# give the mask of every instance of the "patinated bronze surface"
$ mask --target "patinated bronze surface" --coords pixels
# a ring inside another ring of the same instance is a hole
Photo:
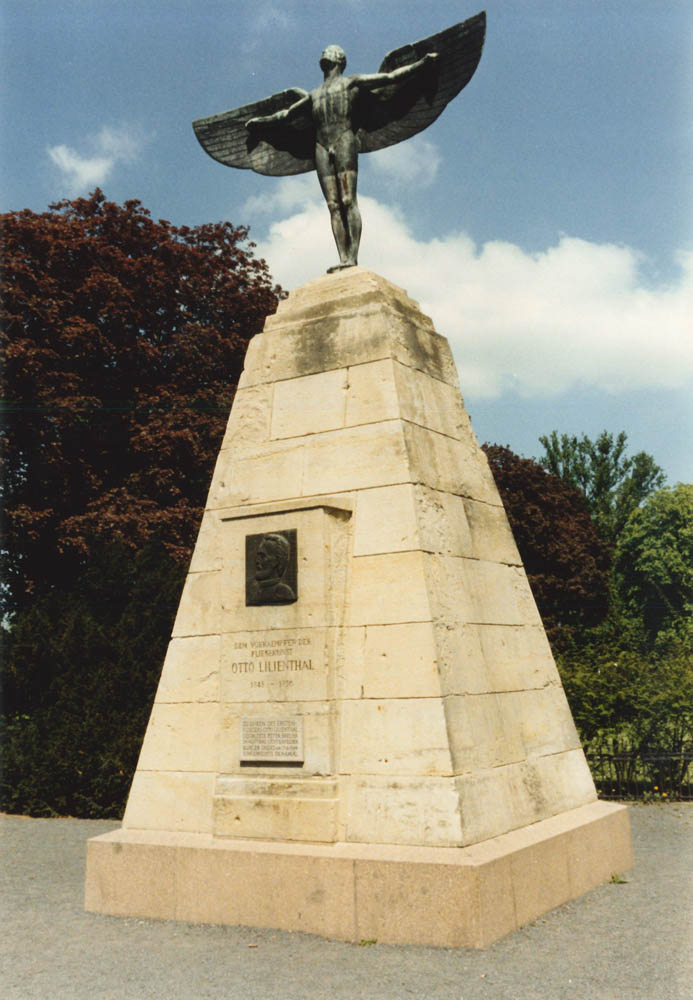
[[[361,234],[361,218],[357,202],[358,153],[377,150],[407,139],[430,125],[471,78],[479,62],[485,34],[485,16],[483,12],[470,19],[413,44],[398,48],[386,55],[377,74],[343,77],[347,59],[342,49],[332,44],[324,50],[319,63],[325,80],[310,93],[295,87],[258,102],[192,123],[196,136],[207,153],[221,163],[270,175],[297,174],[315,169],[329,208],[333,233],[339,254],[339,264],[333,270],[356,265]]]
[[[246,605],[282,605],[296,602],[298,594],[297,577],[297,533],[295,528],[280,532],[246,535]]]

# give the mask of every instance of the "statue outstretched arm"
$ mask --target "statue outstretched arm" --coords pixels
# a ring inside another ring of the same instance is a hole
[[[311,98],[309,93],[302,97],[288,108],[286,108],[269,115],[252,117],[245,122],[246,129],[251,130],[264,126],[270,126],[283,123],[288,124],[301,118],[310,111]]]
[[[408,78],[414,76],[427,67],[435,64],[439,57],[438,53],[429,52],[415,62],[400,67],[389,72],[381,72],[374,74],[360,74],[350,77],[350,82],[359,87],[371,91],[391,84],[395,84]]]

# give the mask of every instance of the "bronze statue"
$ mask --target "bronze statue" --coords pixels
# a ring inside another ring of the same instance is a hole
[[[361,218],[356,198],[358,153],[377,150],[407,139],[430,125],[472,77],[480,59],[485,33],[485,12],[440,33],[388,53],[376,74],[343,77],[347,57],[339,46],[329,45],[322,53],[320,64],[325,80],[311,93],[293,87],[261,101],[192,123],[196,136],[207,153],[223,164],[276,176],[317,170],[319,182],[330,211],[333,232],[339,255],[339,264],[330,271],[356,265],[361,234]]]

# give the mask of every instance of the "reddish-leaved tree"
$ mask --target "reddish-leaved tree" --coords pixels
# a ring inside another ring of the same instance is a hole
[[[80,570],[95,537],[121,538],[133,551],[157,534],[175,559],[186,558],[193,543],[214,461],[250,337],[261,330],[265,316],[275,310],[280,290],[272,284],[265,262],[254,257],[246,228],[224,223],[184,227],[153,219],[137,200],[115,205],[97,189],[90,197],[57,203],[42,215],[26,210],[3,215],[0,252],[4,265],[2,324],[4,424],[3,435],[5,530],[2,548],[5,608],[12,613],[24,607],[28,598],[65,581]]]
[[[491,466],[538,608],[551,639],[558,644],[576,628],[597,625],[608,614],[610,551],[606,543],[600,539],[582,494],[559,477],[549,473],[534,461],[517,456],[507,447],[485,444],[483,448]]]

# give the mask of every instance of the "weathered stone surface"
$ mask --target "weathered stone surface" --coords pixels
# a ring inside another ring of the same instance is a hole
[[[232,448],[235,456],[255,450],[268,439],[272,409],[272,401],[273,387],[269,384],[237,389],[222,445],[222,452]]]
[[[471,430],[468,419],[464,410],[458,386],[441,380],[426,372],[395,362],[394,367],[394,377],[401,408],[401,417],[410,422],[456,439]]]
[[[217,773],[219,769],[219,731],[220,707],[218,702],[177,703],[173,704],[155,701],[137,767],[146,771],[210,772]]]
[[[455,439],[412,423],[404,423],[404,432],[413,481],[441,491],[501,506],[500,499],[484,454],[479,448],[473,436]]]
[[[624,817],[600,806],[543,628],[492,475],[463,409],[450,349],[402,291],[356,267],[314,282],[290,296],[251,345],[219,458],[124,820],[121,846],[153,894],[152,914],[298,928],[352,939],[365,926],[379,939],[485,943],[560,901],[628,866],[629,850]],[[90,852],[89,899],[107,912],[128,912],[125,890],[101,888],[124,871],[105,844]],[[295,543],[295,573],[264,572],[259,540],[276,534]],[[166,894],[146,867],[173,842],[180,845],[176,898]],[[366,895],[344,915],[303,895],[328,889],[341,899],[347,885]],[[291,588],[292,600],[266,603],[254,597],[283,584]],[[248,884],[273,892],[273,905],[255,901]],[[448,912],[451,926],[431,928],[439,911]],[[426,883],[437,897],[417,912]],[[140,893],[133,889],[133,912],[147,912]],[[618,836],[614,848],[604,847],[604,829]],[[531,871],[544,865],[533,895]],[[295,892],[277,881],[289,872]],[[584,844],[606,851],[597,860]],[[182,887],[199,895],[188,901]]]
[[[415,321],[430,332],[435,332],[431,319],[421,313],[417,303],[409,297],[406,291],[378,274],[360,267],[345,274],[321,275],[295,290],[288,299],[283,300],[275,314],[268,318],[267,329],[273,329],[288,321],[302,323],[336,315],[360,316],[372,314],[393,313],[411,321]]]
[[[150,771],[139,768],[132,785],[123,822],[125,828],[205,834],[212,833],[212,800],[216,778],[216,772],[196,772],[192,771],[176,772],[160,770]]]
[[[338,774],[352,789],[357,775],[410,780],[479,775],[479,783],[466,782],[463,802],[447,785],[445,828],[459,830],[459,813],[465,813],[465,839],[498,833],[563,808],[559,776],[545,795],[540,788],[544,773],[568,774],[557,760],[577,747],[575,730],[490,470],[465,414],[449,347],[403,291],[359,268],[312,282],[286,299],[251,346],[216,470],[143,758],[151,769],[159,752],[167,770],[178,768],[195,747],[170,742],[186,715],[201,733],[187,704],[210,699],[219,705],[219,774],[239,773],[241,719],[249,715],[300,713],[305,725],[306,760],[302,774]],[[267,607],[246,602],[246,537],[289,530],[298,538],[297,601]],[[487,781],[508,801],[491,826],[470,823]],[[359,830],[383,825],[361,798]],[[389,838],[411,841],[413,828],[388,819]],[[522,780],[511,770],[531,758]],[[584,774],[580,795],[594,795]],[[195,669],[184,667],[184,649]],[[299,821],[284,816],[285,829]]]
[[[480,643],[477,626],[473,624],[439,621],[434,623],[433,638],[435,644],[437,665],[440,678],[441,690],[444,694],[483,694],[494,690],[488,672],[487,665]]]
[[[559,681],[558,672],[542,625],[538,624],[527,626],[510,626],[504,625],[479,625],[476,630],[489,677],[490,689],[498,691],[515,691],[535,688]]]
[[[342,368],[275,383],[272,407],[271,439],[297,437],[345,427],[347,389],[347,371]]]
[[[478,618],[475,595],[468,589],[465,568],[468,560],[426,553],[422,556],[422,560],[429,595],[432,621],[450,624],[476,622]]]
[[[395,368],[399,366],[390,357],[370,363],[355,365],[343,370],[347,372],[348,384],[346,403],[346,426],[353,426],[395,419],[400,415],[399,399],[395,379]]]
[[[374,424],[344,429],[330,434],[316,434],[307,439],[304,445],[302,495],[307,496],[318,494],[367,489],[384,485],[409,482],[409,474],[404,435],[399,420],[380,424]]]
[[[462,497],[461,503],[464,509],[466,523],[469,533],[471,543],[469,552],[451,552],[450,554],[468,555],[480,559],[521,566],[521,560],[505,512],[502,507]]]
[[[189,637],[172,639],[168,648],[156,696],[157,703],[218,702],[220,693],[220,651],[221,641],[219,635],[201,635]]]
[[[410,368],[418,369],[454,386],[458,386],[458,376],[447,341],[433,330],[430,319],[424,316],[402,290],[376,275],[361,268],[353,268],[342,284],[340,275],[319,278],[298,290],[280,304],[276,314],[267,319],[264,333],[254,338],[249,347],[244,371],[240,384],[242,388],[391,358]]]
[[[198,573],[189,573],[184,586],[172,634],[174,637],[216,635],[220,630],[221,595],[220,590],[220,571]]]
[[[420,312],[416,302],[407,295],[406,291],[377,274],[360,267],[351,269],[346,273],[323,275],[294,290],[288,298],[280,301],[276,313],[266,319],[265,332],[296,326],[303,328],[309,324],[340,316],[349,316],[357,319],[374,314],[380,316],[394,314],[418,323],[429,332],[435,332],[431,320]]]
[[[452,847],[462,843],[462,835],[458,796],[453,779],[437,775],[419,776],[403,775],[365,774],[352,776],[343,782],[343,804],[345,815],[344,840],[349,843],[420,845],[424,844],[435,847]]]
[[[525,755],[520,735],[512,724],[506,728],[499,695],[487,693],[472,696],[466,695],[447,696],[444,700],[444,705],[453,764],[454,774],[475,773],[521,761]]]
[[[449,572],[452,577],[460,575],[466,582],[466,589],[471,595],[473,610],[473,622],[486,625],[540,625],[541,621],[524,572],[520,567],[480,560],[447,560]]]
[[[580,741],[562,687],[556,683],[537,689],[497,694],[505,727],[513,726],[521,743],[524,759],[555,754],[580,747]]]
[[[432,620],[425,574],[424,554],[414,551],[368,556],[355,557],[352,564],[351,593],[347,620],[349,625],[375,625],[410,622],[423,622]]]
[[[441,685],[434,635],[428,622],[352,627],[345,630],[343,660],[341,666],[339,696],[344,699],[373,698],[402,698],[440,697]]]
[[[359,491],[355,515],[353,551],[354,556],[370,555],[414,550],[418,548],[418,529],[416,511],[415,487],[407,483],[398,485]],[[383,511],[387,511],[388,516],[383,518]]]
[[[443,703],[437,698],[393,698],[346,700],[342,702],[342,737],[340,767],[342,773],[364,775],[385,774],[395,776],[449,775],[453,772]]]
[[[215,469],[207,505],[210,510],[273,501],[281,501],[301,496],[301,489],[303,465],[303,446],[295,444],[295,438],[284,441],[275,441],[261,452],[256,448],[239,454],[230,449],[221,451]]]
[[[283,841],[335,842],[338,838],[338,810],[339,802],[337,781],[318,778],[294,780],[241,779],[229,777],[218,779],[214,801],[214,835],[237,837],[240,829],[246,838]]]
[[[432,489],[423,485],[417,485],[414,492],[416,507],[416,517],[420,539],[420,544],[424,551],[438,554],[465,557],[479,556],[474,549],[463,498],[450,493]]]

